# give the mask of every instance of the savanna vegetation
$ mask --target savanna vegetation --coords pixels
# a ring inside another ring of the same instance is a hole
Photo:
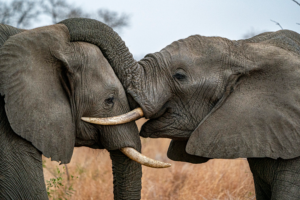
[[[255,195],[252,174],[245,159],[226,160],[218,159],[211,160],[204,164],[197,165],[172,161],[167,158],[166,154],[170,140],[166,139],[142,139],[143,153],[148,156],[162,161],[171,163],[172,167],[165,169],[155,169],[143,167],[142,200],[193,200],[206,199],[210,200],[214,199],[219,200],[238,200],[255,199]],[[111,161],[109,157],[109,153],[105,150],[95,150],[82,147],[75,149],[71,162],[66,165],[60,165],[56,162],[51,162],[50,159],[44,158],[44,173],[50,199],[87,200],[106,200],[113,199],[113,182]],[[144,120],[140,120],[138,124],[140,127]]]

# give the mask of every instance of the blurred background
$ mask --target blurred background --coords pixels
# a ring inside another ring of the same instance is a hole
[[[108,1],[94,0],[0,0],[0,22],[21,28],[31,28],[53,24],[70,17],[87,17],[99,20],[113,27],[121,36],[137,60],[141,58],[146,54],[155,52],[160,50],[167,45],[176,40],[185,38],[191,35],[198,34],[206,36],[219,36],[234,40],[247,38],[262,32],[269,31],[276,31],[282,28],[300,32],[300,4],[295,0],[246,0],[242,1],[236,0],[212,0],[208,1],[204,0],[191,0],[187,1],[179,0],[153,0],[149,1],[143,0],[112,0]]]
[[[78,17],[86,17],[96,19],[107,24],[119,33],[134,56],[138,60],[142,58],[148,53],[156,52],[176,40],[185,38],[191,35],[198,34],[206,36],[219,36],[234,40],[245,39],[266,31],[276,31],[282,29],[287,29],[300,32],[300,1],[292,0],[241,0],[191,0],[187,1],[171,0],[153,0],[149,1],[143,0],[112,0],[108,1],[90,0],[0,0],[0,23],[8,24],[20,28],[28,29],[53,24],[67,18]],[[198,165],[170,161],[166,156],[169,139],[142,139],[143,153],[148,156],[163,161],[172,163],[173,167],[166,169],[152,169],[143,167],[143,180],[142,199],[155,199],[172,200],[182,199],[186,200],[193,199],[255,199],[255,194],[251,172],[245,159],[225,160],[217,159],[211,160],[204,164]],[[93,199],[113,199],[111,162],[108,153],[104,150],[94,150],[86,148],[76,148],[71,163],[63,166],[44,157],[44,167],[45,181],[50,199],[74,199],[78,200]],[[141,126],[144,120],[139,120],[137,125]]]

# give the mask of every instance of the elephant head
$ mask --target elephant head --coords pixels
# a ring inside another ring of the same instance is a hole
[[[0,24],[0,92],[5,102],[5,112],[11,128],[15,133],[31,143],[37,149],[47,157],[62,163],[69,163],[75,146],[86,146],[94,148],[104,148],[110,151],[113,164],[114,180],[114,189],[115,199],[139,199],[141,187],[141,166],[133,160],[141,149],[141,145],[137,128],[134,122],[114,126],[110,125],[106,126],[96,125],[82,121],[81,117],[108,117],[120,115],[130,111],[125,92],[121,84],[110,65],[98,47],[92,44],[84,42],[70,42],[70,34],[68,29],[63,23],[31,30],[22,30]],[[118,53],[116,48],[116,58]],[[137,157],[145,158],[139,155]],[[131,159],[124,155],[128,155]]]
[[[173,139],[167,155],[172,159],[196,163],[208,161],[208,158],[229,158],[248,157],[293,158],[299,156],[300,136],[300,126],[299,122],[300,114],[300,79],[299,69],[300,35],[294,32],[285,30],[273,33],[265,33],[247,40],[233,41],[218,37],[205,37],[197,35],[174,42],[157,53],[149,54],[139,62],[135,62],[128,50],[124,46],[124,51],[120,51],[120,55],[124,55],[116,65],[111,64],[116,74],[125,88],[132,107],[140,106],[146,118],[150,119],[143,125],[140,136],[156,138],[161,137]],[[103,31],[94,21],[90,21],[87,25],[79,24],[81,28],[92,33],[89,38],[84,39],[98,45]],[[82,33],[70,31],[72,40],[77,40]],[[70,29],[78,30],[71,26],[67,22],[63,22]]]
[[[200,157],[215,158],[263,157],[288,159],[300,156],[300,122],[300,104],[298,100],[300,96],[300,75],[299,71],[300,35],[291,31],[279,31],[274,33],[265,33],[248,40],[233,41],[218,37],[205,37],[196,35],[173,43],[157,53],[147,55],[139,64],[147,78],[141,78],[149,83],[145,89],[142,84],[142,90],[131,92],[150,120],[142,128],[141,135],[145,137],[164,137],[173,139],[169,148],[168,155],[171,159],[192,162],[203,162],[209,159]],[[138,99],[139,95],[145,99]]]

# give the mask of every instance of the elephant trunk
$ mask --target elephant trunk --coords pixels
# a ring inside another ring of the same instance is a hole
[[[90,43],[95,45],[99,47],[103,54],[106,58],[125,89],[128,95],[128,99],[131,109],[138,107],[144,98],[140,96],[144,94],[139,91],[142,91],[142,86],[141,81],[144,81],[144,69],[139,63],[135,61],[132,55],[122,39],[114,30],[105,24],[96,20],[88,19],[76,18],[72,18],[60,22],[60,24],[64,24],[68,29],[70,33],[70,41],[73,42],[78,41],[82,41]],[[143,110],[147,110],[141,104]]]
[[[110,152],[110,156],[112,160],[114,190],[114,199],[117,200],[129,199],[132,200],[141,199],[141,193],[140,195],[141,188],[141,184],[142,170],[141,165],[124,155],[121,151],[117,150],[113,150],[111,151]]]
[[[114,70],[117,76],[121,82],[123,86],[127,89],[130,85],[131,79],[137,67],[137,63],[121,38],[114,30],[105,24],[96,20],[88,19],[76,18],[68,19],[59,23],[66,25],[70,33],[70,42],[78,41],[82,41],[90,43],[95,45],[99,47],[105,57]]]

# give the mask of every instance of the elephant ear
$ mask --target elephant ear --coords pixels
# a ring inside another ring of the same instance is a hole
[[[191,135],[186,147],[186,152],[193,155],[214,158],[264,157],[289,159],[300,156],[300,56],[300,38],[299,34],[289,31],[281,31],[273,33],[263,34],[251,40],[242,41],[244,55],[255,61],[246,66],[237,66],[232,65],[232,72],[231,77],[237,77],[233,83],[228,84],[227,89],[228,93],[203,121],[199,125]]]
[[[46,156],[62,163],[67,163],[70,161],[75,143],[75,127],[72,118],[69,99],[66,92],[62,86],[62,78],[63,71],[68,71],[67,61],[61,56],[63,60],[59,60],[52,55],[60,55],[69,40],[69,34],[67,28],[62,25],[52,25],[54,26],[45,27],[23,32],[9,38],[4,44],[0,50],[0,93],[5,97],[5,110],[11,126],[15,133],[29,141],[40,151]]]

